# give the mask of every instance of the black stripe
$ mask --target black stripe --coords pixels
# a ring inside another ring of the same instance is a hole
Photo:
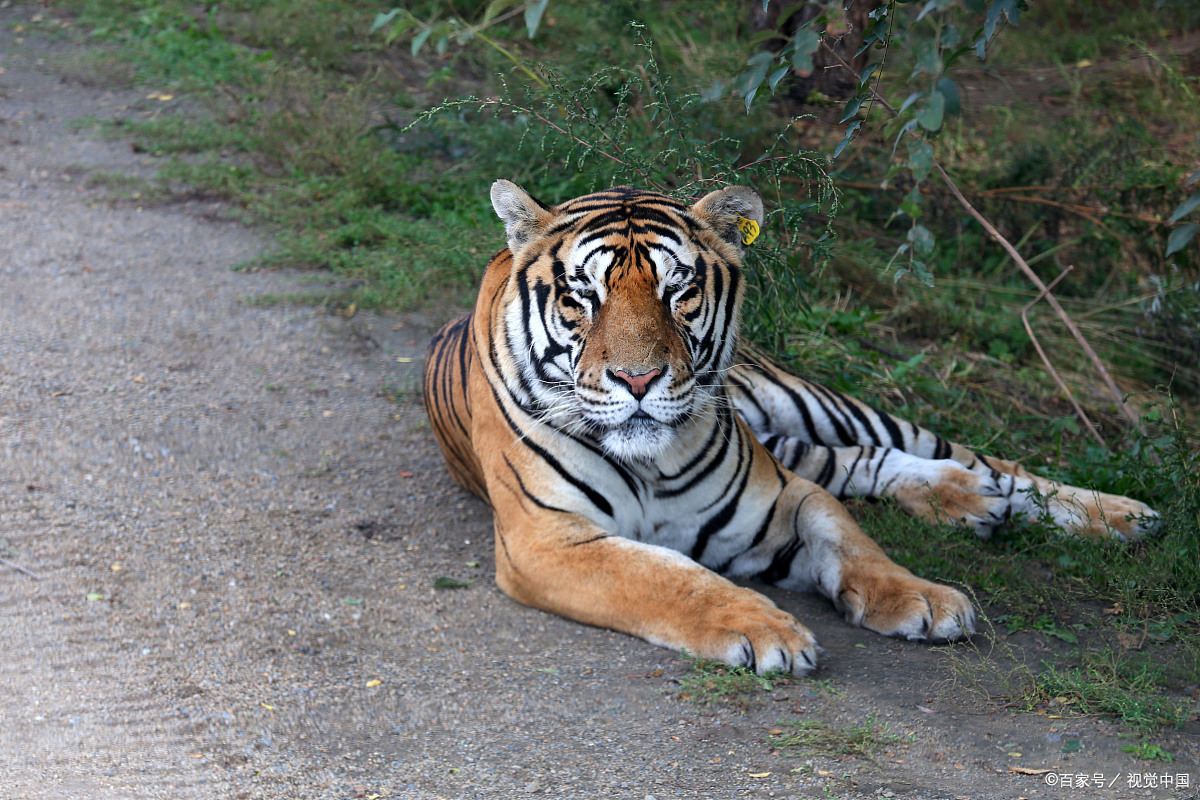
[[[699,563],[703,563],[702,558],[712,536],[726,527],[736,512],[737,507],[749,478],[750,469],[743,469],[745,451],[745,447],[739,447],[738,462],[735,469],[741,472],[741,479],[735,491],[730,494],[721,509],[707,520],[698,532],[696,541],[691,550],[690,557]]]
[[[839,395],[825,387],[805,381],[805,384],[814,395],[823,395],[823,397],[814,397],[819,405],[834,428],[837,442],[819,441],[819,443],[827,445],[840,445],[845,446],[865,444],[859,440],[858,436],[851,433],[845,422],[841,417],[844,412],[838,406]],[[867,425],[868,431],[873,435],[874,431]],[[876,438],[875,443],[879,443]]]
[[[686,482],[677,487],[656,490],[655,497],[660,499],[673,497],[683,494],[692,488],[711,472],[711,465],[719,464],[724,461],[733,437],[726,435],[730,427],[729,408],[721,407],[718,412],[718,418],[703,447],[676,475],[661,475],[662,480],[675,480],[688,474],[694,470]],[[720,439],[715,452],[712,448],[714,439]],[[711,458],[701,462],[712,453]]]
[[[560,513],[572,513],[564,509],[554,506],[544,502],[528,490],[521,477],[520,473],[505,453],[504,460],[516,479],[522,493],[536,505],[543,509]]]
[[[875,497],[877,488],[883,465],[894,451],[892,448],[886,448],[882,457],[879,461],[875,468],[875,472],[870,491],[866,496],[871,497]]]
[[[842,489],[838,494],[838,498],[842,499],[846,497],[845,489],[853,484],[854,478],[854,472],[858,464],[864,456],[866,448],[861,446],[857,455],[849,468],[845,471],[846,477],[846,481],[843,485]]]
[[[777,583],[787,577],[790,571],[796,555],[806,544],[797,533],[793,533],[791,538],[773,557],[770,565],[757,576],[762,581],[769,584]]]
[[[826,460],[814,482],[826,489],[834,477],[836,466],[836,455],[832,448],[824,448],[826,451]]]
[[[611,534],[606,533],[602,533],[585,540],[569,543],[573,547],[588,544],[604,539],[611,538]]]
[[[594,506],[607,516],[614,516],[612,506],[606,498],[581,479],[576,477],[567,470],[558,460],[539,445],[526,436],[522,428],[518,426],[509,414],[495,386],[490,386],[497,405],[514,435],[528,448],[554,470],[564,479],[583,493]]]

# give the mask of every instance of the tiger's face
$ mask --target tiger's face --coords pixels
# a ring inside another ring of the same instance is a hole
[[[712,193],[690,207],[665,196],[624,187],[581,197],[554,208],[545,207],[510,182],[497,181],[492,190],[493,206],[505,222],[514,261],[501,333],[511,360],[505,380],[515,397],[545,422],[569,434],[594,440],[611,456],[622,461],[651,461],[668,449],[684,427],[714,403],[734,350],[743,285],[740,273],[741,239],[736,227],[739,216],[762,222],[762,203],[753,191],[738,186]]]

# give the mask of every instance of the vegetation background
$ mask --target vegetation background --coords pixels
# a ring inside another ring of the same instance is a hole
[[[31,23],[41,35],[73,37],[86,46],[51,66],[74,79],[145,87],[151,105],[115,125],[79,120],[160,160],[159,178],[150,182],[94,173],[117,197],[146,203],[202,194],[229,200],[232,213],[275,231],[278,247],[250,268],[309,267],[316,291],[274,301],[322,303],[338,314],[371,308],[427,310],[448,316],[470,304],[484,265],[501,240],[486,191],[496,176],[513,179],[549,203],[624,181],[691,197],[728,181],[755,185],[769,203],[770,220],[750,259],[746,334],[799,372],[982,450],[1018,459],[1041,474],[1145,500],[1163,512],[1162,535],[1136,544],[1068,539],[1032,519],[981,543],[964,531],[925,525],[880,504],[856,506],[855,513],[897,560],[927,577],[970,584],[986,609],[993,646],[1014,630],[1037,630],[1061,645],[1041,664],[993,648],[987,656],[954,649],[964,682],[1032,712],[1056,708],[1116,715],[1129,724],[1135,756],[1170,759],[1152,738],[1161,725],[1194,725],[1200,691],[1200,469],[1195,422],[1200,377],[1200,8],[1186,0],[1129,3],[932,0],[926,3],[618,2],[412,2],[398,8],[325,0],[232,0],[215,6],[177,0],[47,0]],[[1017,249],[1091,346],[1119,389],[1115,397],[1030,277],[967,211],[956,190]],[[1066,396],[1037,351],[1032,331],[1069,392]]]

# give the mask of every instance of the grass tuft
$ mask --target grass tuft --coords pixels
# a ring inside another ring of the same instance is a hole
[[[743,667],[735,667],[683,653],[681,657],[690,664],[691,670],[681,679],[679,695],[681,699],[703,705],[726,704],[745,709],[758,703],[765,693],[773,692],[779,686],[797,682],[797,678],[787,673],[772,671],[760,676],[753,670]]]
[[[783,722],[779,726],[782,732],[769,734],[768,744],[786,756],[796,757],[817,755],[837,758],[854,757],[868,757],[885,748],[906,741],[906,737],[891,732],[887,726],[878,726],[873,715],[868,715],[863,721],[846,727],[838,727],[823,720],[811,719],[801,719]]]

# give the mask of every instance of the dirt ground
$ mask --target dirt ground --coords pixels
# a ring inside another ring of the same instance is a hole
[[[156,113],[163,102],[132,92],[66,83],[42,64],[43,47],[13,38],[14,9],[0,9],[0,555],[39,577],[0,565],[0,799],[14,798],[597,798],[1110,798],[1195,796],[1200,777],[1196,728],[1164,735],[1174,764],[1138,762],[1122,751],[1121,728],[1101,720],[1015,713],[956,689],[946,653],[848,628],[820,599],[770,593],[814,630],[827,651],[816,678],[784,686],[743,708],[680,698],[687,663],[646,643],[517,606],[494,587],[488,512],[449,481],[416,397],[422,353],[435,319],[333,316],[313,308],[268,301],[275,294],[307,290],[301,275],[230,270],[271,245],[265,235],[228,222],[220,207],[196,198],[150,208],[112,200],[88,183],[96,173],[154,174],[150,158],[66,124],[88,114],[102,119]],[[869,757],[775,752],[767,734],[790,721],[819,720],[839,730],[866,722],[897,737]],[[1130,775],[1188,775],[1191,788],[1129,788]],[[1049,645],[1029,634],[1008,640],[1033,659]],[[439,576],[471,582],[465,589],[434,589]]]

